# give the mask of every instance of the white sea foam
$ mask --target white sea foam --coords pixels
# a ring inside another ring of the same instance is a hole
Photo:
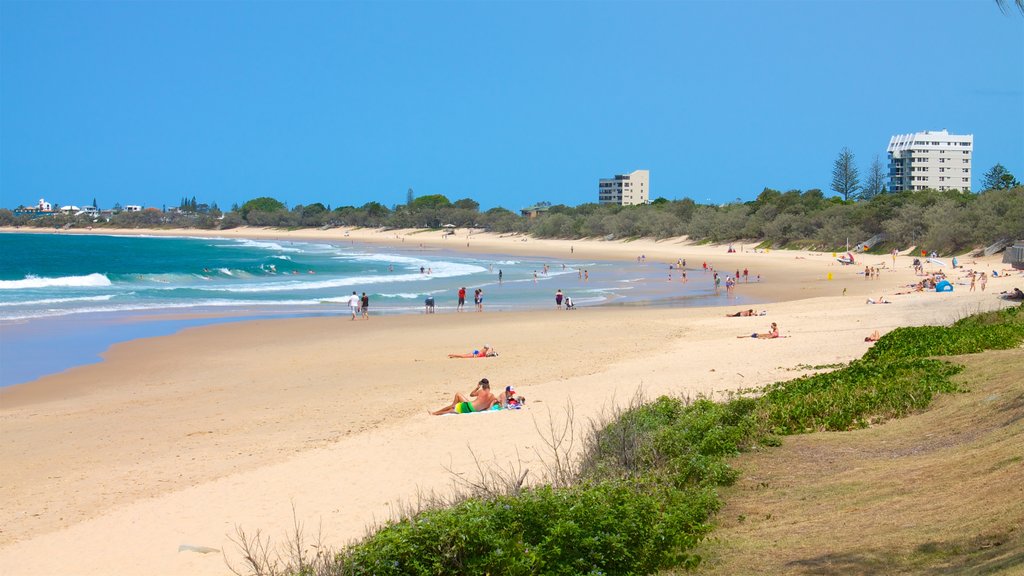
[[[98,273],[95,273],[83,276],[71,276],[51,278],[46,278],[30,275],[21,280],[0,280],[0,290],[55,287],[98,287],[111,286],[111,282],[105,275]]]
[[[412,299],[419,298],[421,295],[418,293],[394,293],[396,294],[381,293],[378,297],[385,298],[391,298]]]
[[[254,248],[284,252],[300,253],[304,251],[302,248],[291,246],[283,246],[279,243],[267,241],[261,241],[246,239],[233,239],[235,244],[226,244],[216,245],[219,247],[245,247]]]
[[[311,299],[276,301],[248,300],[218,300],[214,299],[183,302],[139,302],[108,306],[99,306],[76,308],[55,308],[28,310],[13,310],[6,313],[0,312],[0,321],[8,321],[71,315],[76,314],[136,312],[147,310],[221,308],[227,307],[267,309],[277,307],[318,306],[324,303],[347,303],[347,298],[342,299]]]
[[[327,289],[375,283],[398,282],[404,282],[415,281],[425,279],[420,274],[406,274],[405,275],[369,276],[302,281],[298,280],[281,281],[272,283],[268,282],[234,286],[198,286],[194,288],[203,291],[240,293],[256,293]]]
[[[75,302],[102,301],[108,301],[116,296],[112,294],[106,295],[83,297],[54,298],[35,300],[12,302],[0,302],[0,307],[25,306],[33,306],[48,305]]]

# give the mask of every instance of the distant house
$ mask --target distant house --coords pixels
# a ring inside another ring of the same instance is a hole
[[[40,198],[36,206],[16,208],[13,212],[15,216],[20,216],[24,215],[28,216],[37,217],[51,215],[55,214],[51,203],[42,198]]]
[[[142,211],[142,206],[138,205],[128,205],[124,206],[124,211],[127,212],[138,212]]]
[[[541,214],[546,212],[550,210],[550,204],[546,203],[539,203],[539,204],[525,208],[521,209],[521,215],[524,217],[535,218]]]

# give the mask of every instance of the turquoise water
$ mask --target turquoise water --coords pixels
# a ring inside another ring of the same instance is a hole
[[[347,300],[352,291],[369,294],[371,314],[421,313],[426,295],[435,297],[439,314],[455,309],[457,288],[465,285],[470,309],[475,288],[483,289],[486,312],[553,307],[553,293],[560,288],[579,306],[619,304],[682,306],[744,303],[715,294],[709,277],[691,270],[689,283],[667,282],[668,264],[579,261],[453,253],[435,250],[403,250],[345,242],[333,243],[231,239],[45,234],[0,234],[0,385],[11,385],[94,360],[114,342],[174,332],[184,326],[257,317],[287,317],[347,314]],[[590,280],[580,278],[586,269]]]

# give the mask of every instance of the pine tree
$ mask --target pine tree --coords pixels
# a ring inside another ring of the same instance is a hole
[[[860,188],[858,172],[854,162],[854,155],[848,148],[844,147],[834,163],[832,184],[830,189],[843,196],[844,201],[848,201],[852,195],[856,198],[856,193]]]

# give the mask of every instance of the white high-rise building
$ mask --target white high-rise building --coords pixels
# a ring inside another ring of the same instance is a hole
[[[971,169],[973,146],[973,135],[951,135],[945,130],[939,131],[926,131],[910,134],[892,136],[888,148],[890,192],[931,189],[941,191],[950,190],[971,191]]]
[[[628,174],[622,175],[616,175],[612,178],[603,178],[599,180],[599,204],[637,205],[649,203],[649,170],[636,170]]]

